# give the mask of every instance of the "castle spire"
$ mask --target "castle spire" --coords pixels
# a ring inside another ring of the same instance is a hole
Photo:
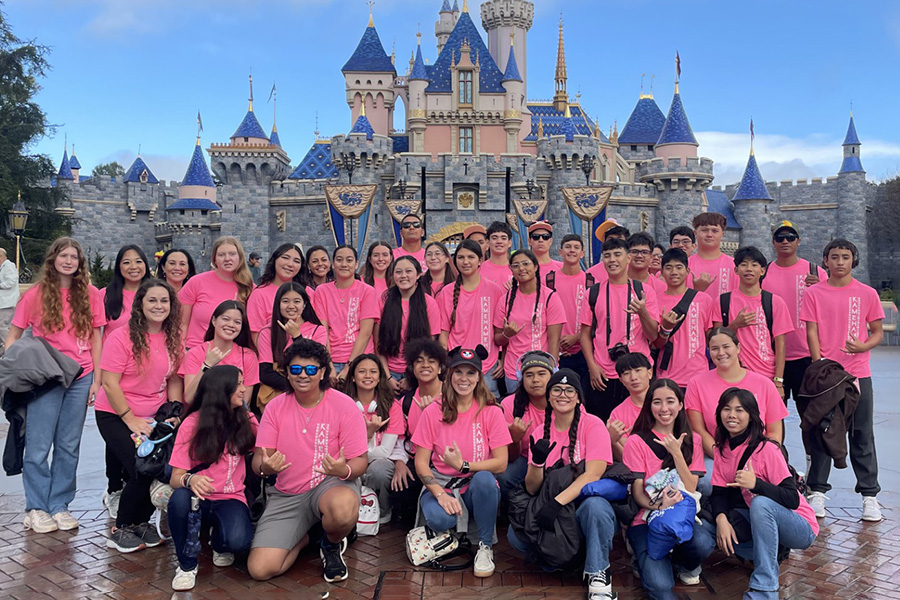
[[[249,88],[250,92],[249,99],[249,106],[248,110],[249,112],[253,112],[253,87],[252,72],[249,76]]]
[[[368,27],[374,27],[373,12],[374,0],[369,0],[368,4],[369,6],[369,16]]]
[[[753,154],[752,149],[742,178],[731,201],[748,200],[772,200],[759,169],[754,153]]]
[[[468,7],[467,0],[464,0],[463,3],[462,11],[463,13],[467,13],[469,12]]]
[[[523,81],[518,68],[515,56],[514,35],[512,32],[510,35],[510,49],[505,72],[501,81]]]
[[[560,15],[557,57],[555,79],[555,93],[553,101],[555,109],[558,111],[563,112],[568,105],[568,97],[566,89],[567,83],[567,72],[566,68],[564,44],[563,23],[562,18]]]
[[[850,120],[843,144],[843,159],[839,174],[859,172],[865,172],[861,164],[860,157],[860,151],[861,143],[857,134],[854,122],[853,114],[851,109]]]

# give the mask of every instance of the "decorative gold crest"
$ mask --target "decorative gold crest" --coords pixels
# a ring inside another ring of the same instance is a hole
[[[561,190],[568,207],[581,219],[585,221],[590,221],[599,215],[606,207],[615,185],[600,185],[589,187],[562,187]]]
[[[358,218],[370,205],[374,197],[377,188],[377,184],[366,184],[364,185],[328,185],[324,186],[327,202],[343,217],[349,219]]]

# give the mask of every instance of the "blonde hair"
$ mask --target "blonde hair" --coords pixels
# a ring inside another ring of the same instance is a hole
[[[221,246],[230,244],[236,247],[238,255],[238,267],[235,271],[233,276],[234,280],[238,287],[238,300],[245,305],[253,288],[253,281],[252,276],[246,261],[244,250],[241,243],[236,237],[230,236],[223,236],[216,239],[212,247],[211,256],[211,264],[214,268],[218,268],[215,261],[217,252]]]
[[[37,284],[41,297],[41,326],[48,333],[60,332],[65,326],[60,279],[55,267],[56,258],[65,249],[74,248],[78,256],[78,268],[72,277],[68,300],[72,333],[79,339],[89,340],[93,332],[93,313],[91,307],[90,274],[85,255],[81,246],[74,238],[62,237],[54,241],[46,253]]]

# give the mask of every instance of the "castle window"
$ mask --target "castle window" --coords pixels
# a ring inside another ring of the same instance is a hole
[[[648,145],[647,148],[648,151],[652,152],[653,150],[653,145]]]
[[[243,138],[245,143],[248,143],[249,142],[249,138],[247,137],[245,137]]]
[[[459,71],[459,104],[472,104],[473,100],[473,71]]]
[[[473,153],[473,127],[461,127],[459,130],[459,153]]]
[[[637,145],[631,145],[630,148],[632,152],[637,152]]]

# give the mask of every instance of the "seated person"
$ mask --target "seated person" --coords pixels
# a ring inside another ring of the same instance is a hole
[[[628,392],[630,396],[612,410],[607,426],[611,437],[613,456],[616,461],[621,461],[626,439],[639,415],[644,404],[646,394],[652,379],[652,366],[647,356],[642,353],[630,352],[617,360],[615,367],[620,381]]]

